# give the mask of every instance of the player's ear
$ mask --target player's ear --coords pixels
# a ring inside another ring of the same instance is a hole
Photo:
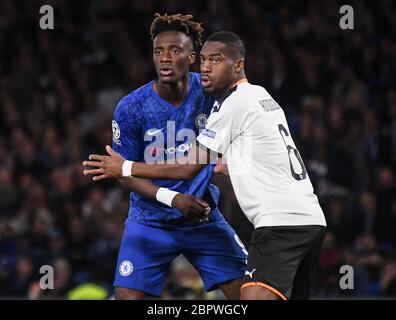
[[[191,51],[189,55],[189,63],[190,65],[194,63],[196,59],[196,53],[193,51]]]
[[[244,60],[242,57],[241,59],[237,59],[234,64],[235,65],[235,69],[236,73],[238,73],[244,70]]]

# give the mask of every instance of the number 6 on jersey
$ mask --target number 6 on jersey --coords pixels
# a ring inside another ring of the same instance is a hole
[[[307,172],[302,159],[298,150],[294,147],[286,142],[287,137],[290,137],[290,135],[286,128],[281,124],[280,125],[279,123],[278,128],[288,152],[290,167],[293,178],[297,180],[297,181],[302,180],[306,178]]]

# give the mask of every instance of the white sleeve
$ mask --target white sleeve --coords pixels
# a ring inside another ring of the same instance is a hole
[[[221,154],[225,154],[231,142],[240,135],[242,130],[241,127],[244,110],[236,101],[236,99],[225,100],[219,111],[213,111],[210,115],[204,130],[199,135],[197,138],[198,142],[207,148],[213,151]]]

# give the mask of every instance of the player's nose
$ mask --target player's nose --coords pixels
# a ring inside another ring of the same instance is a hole
[[[170,52],[169,51],[165,50],[161,57],[160,61],[163,63],[166,62],[170,62],[172,61]]]
[[[211,71],[210,67],[210,63],[206,61],[202,62],[201,61],[200,68],[202,73],[209,73]]]

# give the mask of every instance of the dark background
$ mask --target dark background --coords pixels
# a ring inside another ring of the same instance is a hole
[[[111,143],[111,118],[118,99],[155,77],[151,59],[150,25],[154,13],[190,13],[204,25],[206,36],[215,31],[226,29],[239,34],[245,42],[247,50],[246,68],[249,82],[264,86],[284,109],[296,144],[302,156],[326,216],[329,228],[322,252],[315,298],[381,298],[396,297],[396,58],[396,5],[394,1],[349,1],[354,9],[354,30],[342,30],[339,26],[341,1],[219,1],[125,1],[28,1],[0,0],[0,297],[53,299],[110,298],[118,248],[129,205],[128,193],[113,182],[94,183],[82,175],[81,162],[91,153],[103,153],[105,144]],[[176,259],[170,270],[164,298],[206,299],[223,298],[219,292],[203,293],[199,275],[184,259]],[[252,228],[238,207],[228,177],[216,177],[214,182],[222,188],[222,211],[246,245]],[[55,270],[55,290],[41,291],[38,286],[40,265],[51,264]],[[55,15],[55,30],[39,29],[39,7],[45,4],[53,5]],[[343,263],[354,266],[354,290],[339,290],[339,269]]]

